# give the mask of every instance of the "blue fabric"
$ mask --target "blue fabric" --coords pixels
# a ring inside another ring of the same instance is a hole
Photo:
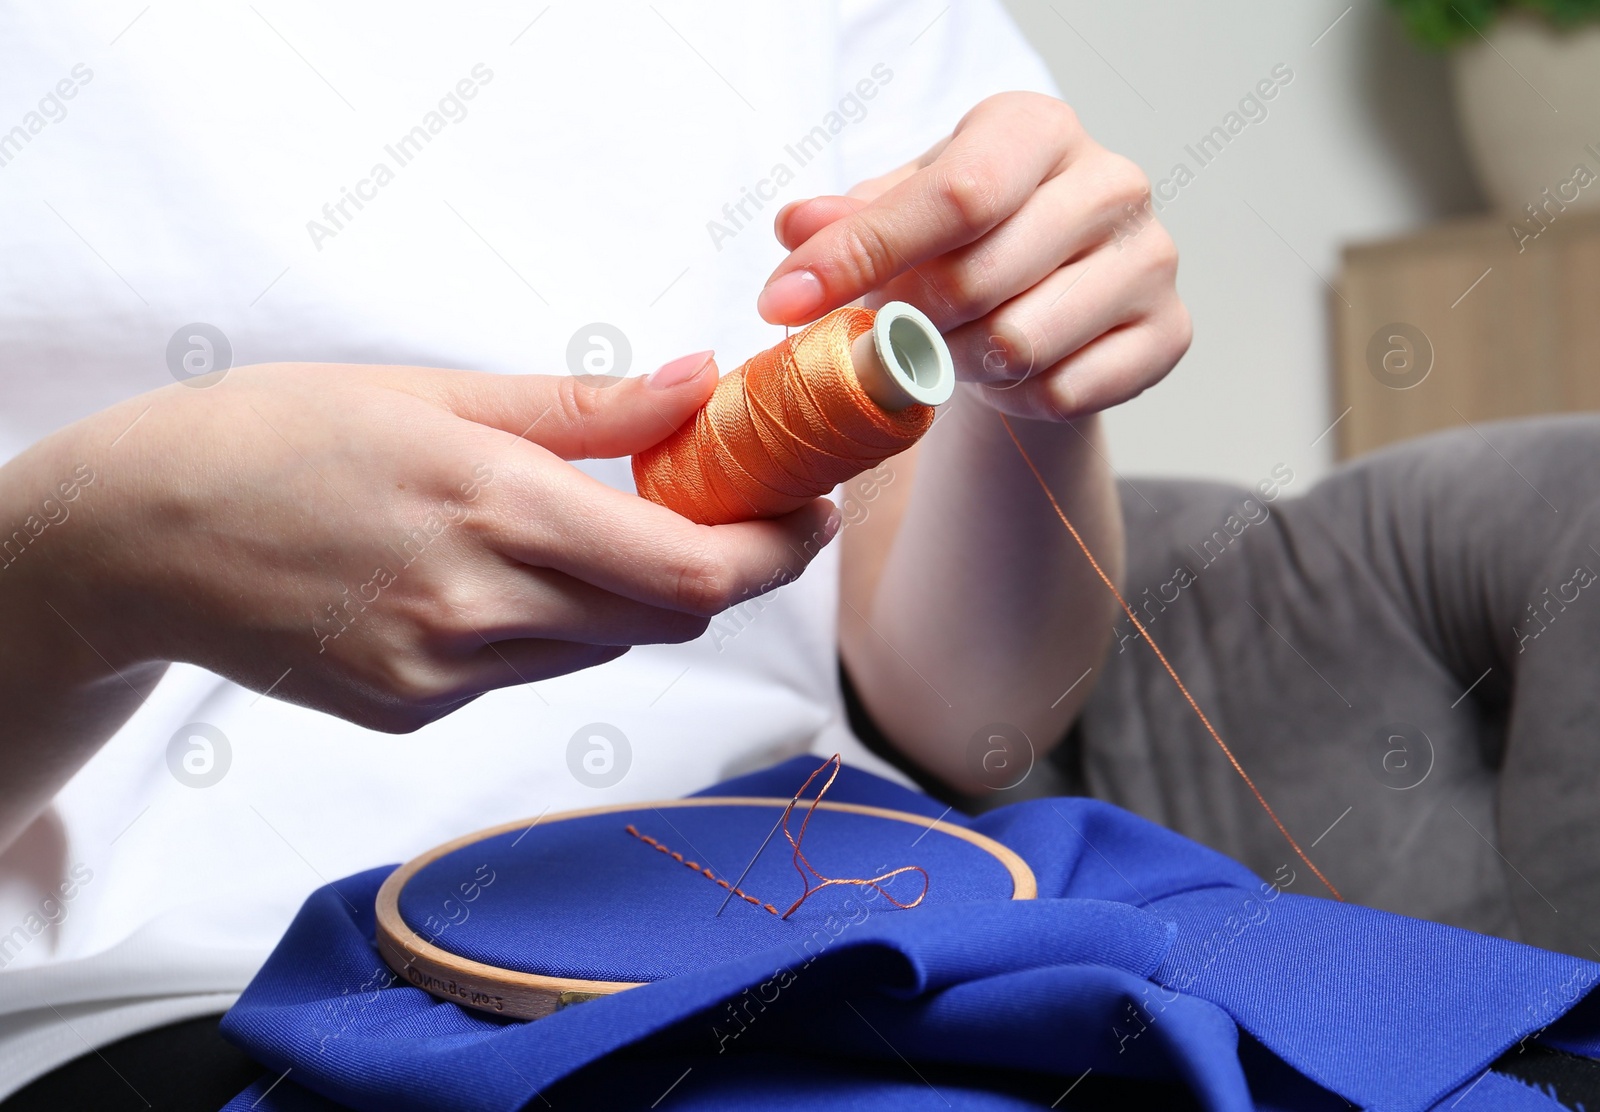
[[[413,930],[455,954],[501,968],[594,980],[652,982],[783,945],[803,946],[835,915],[860,914],[861,891],[838,887],[823,889],[786,920],[735,897],[720,916],[715,913],[729,893],[686,862],[734,881],[780,815],[782,802],[771,806],[651,807],[536,824],[472,844],[430,863],[407,882],[398,903],[401,916]],[[807,857],[834,877],[872,877],[910,863],[929,873],[925,906],[1011,897],[1014,882],[1002,863],[982,847],[916,824],[842,811],[818,811],[803,837]],[[781,831],[746,875],[739,889],[784,913],[804,889]],[[921,875],[907,872],[884,882],[885,891],[903,904],[913,902],[925,887]],[[686,858],[681,864],[628,832],[629,826]],[[802,815],[794,815],[789,827],[798,836]]]
[[[527,1023],[494,1020],[394,982],[373,947],[373,899],[389,868],[353,876],[314,892],[222,1029],[273,1072],[229,1109],[518,1109],[522,1107],[817,1108],[1197,1107],[1214,1110],[1376,1108],[1557,1109],[1553,1098],[1486,1070],[1496,1057],[1523,1038],[1539,1038],[1579,1054],[1600,1055],[1600,1008],[1588,999],[1600,966],[1531,947],[1308,896],[1311,879],[1286,866],[1266,883],[1229,859],[1109,805],[1078,798],[1021,803],[964,823],[1014,848],[1034,869],[1041,891],[1036,901],[978,898],[897,911],[880,900],[820,918],[825,941],[801,952],[781,943]],[[911,791],[847,768],[828,797],[937,816],[944,808]],[[787,796],[815,765],[806,758],[719,786],[712,794]]]

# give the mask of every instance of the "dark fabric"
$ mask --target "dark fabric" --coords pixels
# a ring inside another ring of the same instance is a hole
[[[1303,493],[1281,465],[1257,490],[1207,483],[1137,480],[1120,488],[1129,537],[1127,597],[1283,820],[1348,900],[1520,940],[1592,959],[1600,952],[1600,613],[1600,417],[1576,416],[1492,424],[1430,436],[1361,458]],[[1290,851],[1125,618],[1079,726],[1080,760],[1092,792],[1235,857],[1265,876],[1295,863]]]
[[[553,1091],[571,1106],[675,1107],[998,1108],[1160,1105],[1177,1085],[1206,1110],[1447,1107],[1459,1112],[1559,1108],[1553,1099],[1488,1067],[1524,1039],[1587,1055],[1600,1049],[1600,1006],[1585,998],[1600,979],[1600,965],[1427,922],[1298,895],[1307,882],[1283,873],[1268,885],[1226,858],[1098,800],[1049,798],[1003,807],[968,824],[1018,851],[1038,875],[1039,900],[976,899],[897,912],[880,904],[763,951],[569,1008],[534,1023],[505,1022],[464,1010],[383,975],[373,944],[373,900],[387,868],[360,874],[313,893],[264,969],[224,1021],[224,1031],[276,1072],[294,1071],[268,1095],[265,1077],[228,1107],[272,1110],[326,1108],[323,1097],[361,1110],[543,1108]],[[934,800],[848,768],[829,797],[938,815]],[[804,758],[721,785],[710,794],[784,796],[815,766]],[[597,915],[611,887],[596,887]]]
[[[263,1068],[218,1034],[219,1016],[207,1016],[133,1035],[60,1066],[0,1103],[1,1112],[213,1112],[261,1076]]]
[[[1514,1048],[1494,1064],[1495,1071],[1546,1091],[1572,1109],[1600,1109],[1600,1061],[1572,1055],[1531,1042]]]

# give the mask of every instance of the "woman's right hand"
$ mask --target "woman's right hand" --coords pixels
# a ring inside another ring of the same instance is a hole
[[[837,530],[837,512],[823,499],[781,519],[708,527],[600,483],[564,461],[634,454],[672,432],[705,402],[718,378],[709,354],[672,364],[648,379],[584,380],[566,376],[507,376],[406,367],[284,364],[236,368],[213,386],[174,385],[120,404],[50,436],[0,470],[0,505],[12,519],[50,516],[45,499],[66,510],[0,571],[0,613],[11,630],[26,624],[38,657],[81,684],[111,686],[161,660],[194,662],[240,683],[382,731],[411,731],[492,688],[534,681],[612,660],[632,645],[693,640],[716,612],[794,578]],[[12,682],[28,673],[23,661],[6,659]]]

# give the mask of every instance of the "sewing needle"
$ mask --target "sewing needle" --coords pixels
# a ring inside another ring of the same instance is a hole
[[[783,811],[754,855],[729,890],[714,917],[720,917],[733,896],[776,833],[786,817],[798,803],[801,794],[797,793]]]

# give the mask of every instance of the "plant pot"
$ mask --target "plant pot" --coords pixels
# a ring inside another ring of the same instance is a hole
[[[1560,31],[1544,20],[1522,13],[1513,13],[1501,19],[1483,38],[1476,37],[1453,52],[1451,63],[1458,119],[1482,189],[1497,209],[1513,215],[1526,216],[1528,205],[1552,215],[1570,208],[1600,208],[1600,25],[1590,23],[1569,31]]]

